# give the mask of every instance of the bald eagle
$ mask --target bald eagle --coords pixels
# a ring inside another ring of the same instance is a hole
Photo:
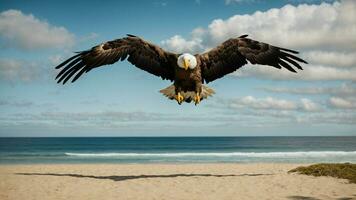
[[[196,106],[203,99],[214,94],[213,90],[203,84],[211,82],[233,72],[249,62],[252,64],[268,65],[280,69],[283,67],[292,72],[296,73],[295,67],[300,70],[303,70],[298,62],[307,63],[307,62],[292,54],[298,54],[298,52],[293,50],[274,46],[261,42],[250,39],[245,35],[235,38],[229,39],[213,49],[205,53],[193,55],[187,53],[177,54],[166,51],[159,47],[136,36],[127,34],[127,37],[106,42],[93,47],[89,50],[79,52],[57,66],[56,69],[61,69],[56,77],[57,83],[62,83],[64,84],[74,76],[71,82],[75,82],[82,74],[90,71],[95,68],[127,59],[132,64],[139,68],[159,77],[172,81],[172,85],[159,91],[171,99],[175,99],[178,103],[194,101]]]

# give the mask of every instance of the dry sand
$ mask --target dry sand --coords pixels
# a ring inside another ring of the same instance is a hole
[[[299,165],[293,164],[124,164],[120,165],[108,164],[76,165],[62,164],[44,165],[0,165],[0,200],[10,199],[27,200],[33,199],[38,200],[64,199],[86,200],[93,199],[98,200],[117,199],[121,200],[130,199],[136,200],[163,199],[171,200],[176,199],[185,199],[189,200],[198,199],[210,200],[231,199],[269,199],[274,200],[278,199],[305,200],[327,199],[338,200],[356,199],[356,184],[350,184],[345,180],[328,177],[312,177],[304,175],[288,174],[287,171]]]

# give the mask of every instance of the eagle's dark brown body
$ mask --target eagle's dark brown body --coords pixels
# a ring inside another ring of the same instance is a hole
[[[176,92],[185,91],[183,92],[192,91],[201,92],[201,88],[203,81],[201,74],[201,69],[198,62],[196,68],[192,69],[185,70],[177,66],[175,68],[175,78],[174,83],[176,90]]]
[[[202,83],[208,83],[224,76],[238,69],[249,62],[252,64],[259,64],[272,66],[281,69],[282,67],[292,72],[296,72],[295,67],[301,70],[303,69],[298,62],[308,63],[295,55],[299,52],[288,49],[278,47],[249,39],[246,35],[229,39],[215,48],[205,53],[195,55],[197,63],[196,68],[186,70],[178,66],[177,61],[179,54],[171,53],[136,36],[129,35],[127,37],[103,43],[89,50],[80,52],[57,66],[56,69],[62,68],[56,78],[60,82],[66,83],[73,76],[72,82],[76,81],[83,73],[87,73],[94,68],[109,64],[112,64],[120,60],[126,59],[135,66],[152,74],[174,82],[175,95],[179,95],[182,92],[194,92],[198,95],[204,92],[202,88],[206,87]],[[164,94],[171,98],[173,95]]]

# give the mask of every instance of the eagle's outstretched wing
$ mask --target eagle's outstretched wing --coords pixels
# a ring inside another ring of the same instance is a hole
[[[128,56],[128,61],[137,67],[150,73],[159,76],[163,79],[168,79],[172,81],[174,80],[174,70],[172,62],[176,62],[177,55],[163,50],[159,47],[148,42],[138,37],[129,34],[128,37],[106,42],[94,47],[89,50],[80,52],[57,66],[56,69],[62,69],[55,78],[58,79],[58,83],[63,82],[64,85],[74,75],[72,82],[76,81],[82,74],[87,72],[94,68],[109,64],[113,64],[119,60],[124,60]]]
[[[280,69],[283,67],[292,72],[297,72],[292,66],[302,70],[302,68],[298,62],[307,63],[307,62],[292,54],[298,54],[298,52],[293,50],[278,47],[249,39],[246,34],[237,38],[229,39],[217,47],[203,54],[199,55],[199,58],[201,62],[202,74],[203,78],[206,82],[210,82],[222,77],[227,74],[233,72],[247,63],[248,60],[252,64],[256,64],[269,65]]]

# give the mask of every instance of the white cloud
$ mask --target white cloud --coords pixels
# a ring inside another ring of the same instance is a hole
[[[343,52],[323,51],[308,51],[310,52],[303,53],[302,56],[306,61],[307,59],[309,63],[313,64],[317,64],[326,66],[345,67],[356,67],[356,52]]]
[[[24,100],[19,100],[21,101],[17,100],[10,100],[12,101],[8,100],[0,99],[0,106],[7,106],[22,107],[29,107],[34,105],[34,103],[30,101]]]
[[[222,100],[219,104],[226,108],[235,109],[247,109],[251,111],[258,110],[274,111],[278,111],[289,112],[287,113],[278,113],[278,117],[280,117],[280,114],[290,114],[289,111],[308,112],[318,112],[323,111],[322,105],[311,100],[307,98],[303,98],[298,101],[294,101],[282,99],[279,99],[274,97],[258,98],[251,96],[247,96],[243,97],[233,99]],[[221,107],[222,106],[216,106]]]
[[[316,103],[311,100],[306,98],[302,98],[301,101],[301,109],[305,111],[314,112],[321,111],[322,109],[319,104]]]
[[[356,49],[355,45],[356,41],[356,15],[355,11],[356,7],[356,1],[346,1],[340,3],[336,2],[332,4],[323,3],[320,5],[308,5],[304,4],[296,6],[287,5],[279,9],[271,9],[265,12],[258,11],[251,15],[236,15],[226,20],[218,19],[214,20],[209,26],[208,30],[213,42],[217,43],[225,40],[230,37],[235,37],[239,35],[248,33],[255,38],[266,42],[291,48],[291,47],[299,49],[304,48],[313,48],[328,47],[342,49]]]
[[[168,5],[168,2],[164,1],[157,1],[153,2],[153,5],[157,7],[164,7]]]
[[[301,57],[310,62],[310,65],[304,65],[304,70],[295,75],[286,70],[279,71],[271,67],[266,67],[258,66],[254,67],[246,66],[234,73],[234,75],[242,77],[251,76],[257,76],[258,78],[278,80],[349,80],[356,81],[356,75],[356,1],[347,0],[343,0],[339,2],[329,3],[322,3],[319,5],[311,5],[303,4],[295,6],[291,5],[285,5],[284,7],[271,9],[263,12],[259,11],[252,14],[238,15],[233,16],[225,20],[221,19],[215,19],[205,28],[200,27],[193,30],[189,39],[176,35],[169,39],[162,41],[163,46],[171,51],[178,52],[183,52],[200,53],[208,50],[216,46],[229,38],[238,36],[244,34],[249,34],[251,38],[278,46],[294,49],[302,51]]]
[[[0,80],[10,81],[11,82],[22,81],[26,82],[34,80],[40,79],[44,70],[44,68],[37,62],[30,62],[22,60],[12,59],[0,59]]]
[[[189,123],[189,128],[196,126],[200,127],[207,126],[206,122],[210,122],[208,126],[213,126],[217,122],[225,122],[232,119],[228,117],[218,117],[215,115],[193,115],[188,117],[185,115],[177,115],[177,113],[154,113],[135,111],[130,112],[114,111],[86,112],[62,112],[54,111],[56,112],[26,113],[18,113],[6,115],[0,115],[0,124],[3,125],[9,124],[16,125],[28,125],[35,126],[42,123],[48,124],[52,127],[82,127],[99,129],[107,127],[128,127],[132,130],[143,129],[148,129],[149,127],[156,126],[155,130],[160,129],[167,125],[170,126],[185,126]],[[7,102],[3,102],[4,105],[9,103]],[[1,99],[0,101],[0,107],[2,104]],[[141,124],[138,127],[137,124]]]
[[[18,10],[7,10],[0,13],[0,35],[3,39],[3,46],[11,47],[28,50],[50,48],[58,48],[69,47],[74,44],[74,35],[67,30],[63,27],[54,26],[45,21],[41,20],[30,14],[27,15]]]
[[[267,124],[277,124],[280,122],[285,125],[289,123],[296,124],[294,123],[313,124],[354,124],[356,121],[356,114],[348,108],[356,108],[350,106],[350,99],[347,100],[348,104],[340,103],[339,110],[331,109],[330,105],[328,106],[323,103],[318,103],[310,99],[304,98],[295,101],[279,99],[273,97],[259,98],[249,96],[234,99],[222,100],[214,107],[223,110],[225,115],[230,115],[232,118],[241,116],[250,123],[255,123],[259,121],[267,122]]]
[[[168,40],[176,40],[175,47],[181,45],[183,50],[187,43],[191,42],[196,46],[190,46],[189,49],[198,49],[202,46],[206,49],[213,47],[229,38],[238,36],[244,34],[249,34],[252,38],[272,44],[287,47],[285,48],[306,49],[318,49],[322,48],[336,50],[356,50],[356,11],[356,1],[344,0],[330,4],[324,3],[317,5],[310,5],[304,4],[296,6],[288,5],[278,9],[271,9],[264,12],[258,11],[252,14],[240,15],[233,16],[225,20],[221,19],[216,19],[211,22],[207,29],[203,29],[204,35],[200,37],[201,41],[197,40],[197,38],[185,39],[180,36],[175,36]]]
[[[257,1],[255,0],[225,0],[225,4],[228,5],[235,3],[251,3]]]
[[[259,99],[252,96],[247,96],[241,98],[230,100],[228,103],[229,107],[234,108],[243,108],[262,109],[266,109],[287,110],[293,110],[297,109],[297,104],[291,101],[285,100],[276,99],[272,97],[268,97]]]
[[[356,116],[354,113],[350,112],[325,112],[321,113],[314,113],[301,116],[296,119],[300,123],[307,123],[315,125],[316,124],[329,124],[327,125],[334,124],[341,124],[354,125],[356,122]]]
[[[349,80],[356,81],[356,68],[348,69],[341,69],[337,68],[320,66],[316,65],[308,65],[304,66],[304,70],[297,73],[291,73],[284,69],[277,69],[269,66],[255,65],[247,65],[233,73],[232,76],[243,77],[255,77],[263,79],[282,80],[315,80],[319,81],[336,80]]]
[[[51,66],[55,66],[61,63],[62,61],[63,63],[63,56],[58,54],[54,55],[49,56],[49,57],[48,59],[51,65]]]
[[[188,52],[193,53],[201,51],[204,48],[201,43],[202,43],[202,39],[201,39],[198,37],[194,37],[190,40],[187,40],[183,38],[183,37],[179,35],[175,35],[169,39],[162,41],[161,43],[167,50],[175,52]],[[195,29],[198,30],[200,29]]]
[[[50,55],[47,59],[40,61],[36,60],[36,61],[24,59],[18,59],[0,58],[0,81],[6,81],[12,83],[16,83],[23,82],[28,83],[34,81],[53,80],[55,76],[58,72],[53,68],[64,60],[62,59],[68,55],[56,55]]]
[[[338,0],[286,0],[287,2],[298,3],[314,3],[329,2],[334,2]]]
[[[304,94],[315,95],[319,94],[324,95],[324,94],[328,95],[345,96],[356,96],[356,85],[349,83],[343,83],[343,84],[339,86],[329,87],[309,87],[297,88],[277,87],[263,87],[258,89],[260,89],[268,92],[279,93],[300,94]]]
[[[333,108],[344,109],[355,109],[356,107],[356,99],[354,98],[350,98],[346,99],[346,98],[335,97],[331,97],[329,100],[330,106],[335,107]]]

